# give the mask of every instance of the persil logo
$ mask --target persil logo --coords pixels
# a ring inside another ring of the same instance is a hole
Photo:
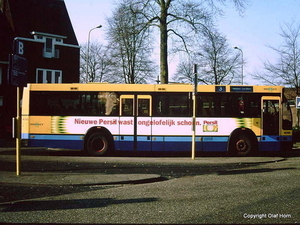
[[[203,132],[218,132],[218,121],[216,120],[212,121],[204,120],[203,123]]]

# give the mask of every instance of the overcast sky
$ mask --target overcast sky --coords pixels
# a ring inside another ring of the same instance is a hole
[[[244,76],[245,74],[244,84],[256,85],[261,83],[252,79],[248,74],[256,70],[262,70],[262,65],[261,60],[265,60],[276,61],[276,56],[273,51],[268,48],[267,45],[278,47],[282,42],[280,35],[280,26],[284,26],[285,23],[290,23],[294,20],[296,24],[300,24],[300,0],[249,0],[250,4],[242,17],[235,9],[232,4],[228,4],[227,7],[222,7],[225,13],[223,17],[219,18],[218,25],[220,32],[226,36],[230,45],[237,46],[243,50],[244,58],[247,63],[244,68]],[[104,42],[105,30],[107,26],[106,18],[110,16],[113,9],[115,1],[101,0],[65,0],[65,1],[79,44],[86,43],[88,38],[88,34],[89,30],[101,24],[103,28],[94,30],[91,34],[91,41]],[[172,73],[176,70],[176,65],[170,65],[170,78],[172,81]]]

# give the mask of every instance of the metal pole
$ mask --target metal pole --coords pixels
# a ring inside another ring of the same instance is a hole
[[[244,64],[244,60],[243,53],[242,49],[238,48],[240,47],[234,46],[234,49],[236,49],[240,51],[241,52],[242,60],[241,75],[242,73],[242,82],[241,82],[243,86],[243,75],[244,71],[243,73],[244,68],[243,70]]]
[[[88,75],[89,59],[89,55],[90,39],[90,35],[91,31],[95,29],[100,28],[103,26],[101,25],[100,25],[96,27],[91,29],[88,34],[88,42],[87,49],[86,64],[86,83],[88,83]]]
[[[243,84],[243,75],[244,71],[243,73],[244,67],[244,62],[243,51],[240,49],[242,57],[242,69],[241,67],[242,71],[242,86]]]
[[[194,68],[194,89],[192,98],[193,102],[193,109],[192,126],[192,157],[193,161],[195,159],[196,145],[196,103],[197,85],[198,81],[197,70],[197,66],[195,63]]]
[[[20,88],[18,85],[17,90],[17,108],[16,125],[16,174],[17,176],[21,175],[21,125],[20,108]]]

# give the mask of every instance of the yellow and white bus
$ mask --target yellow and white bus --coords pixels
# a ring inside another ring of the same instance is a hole
[[[193,85],[173,84],[115,84],[92,83],[88,84],[30,84],[24,89],[22,105],[22,138],[30,146],[37,146],[53,148],[83,149],[90,155],[99,156],[112,151],[165,151],[191,151],[192,139],[193,112],[192,103]],[[244,156],[257,151],[277,151],[292,148],[292,118],[291,111],[284,96],[284,88],[280,86],[245,86],[213,85],[198,85],[196,100],[196,152],[227,152],[233,155]]]

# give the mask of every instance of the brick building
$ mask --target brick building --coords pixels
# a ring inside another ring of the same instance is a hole
[[[79,82],[79,58],[80,50],[68,13],[66,6],[63,0],[0,0],[0,128],[0,139],[5,139],[10,136],[11,124],[11,118],[16,115],[16,87],[9,83],[9,69],[11,54],[18,55],[21,59],[26,59],[27,71],[27,83],[75,83]]]

